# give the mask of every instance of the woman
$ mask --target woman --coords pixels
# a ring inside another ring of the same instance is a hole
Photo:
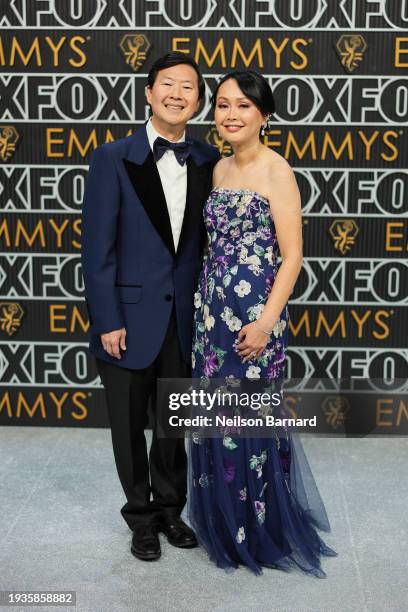
[[[297,185],[291,168],[282,157],[262,144],[260,138],[275,107],[272,93],[266,79],[252,71],[236,71],[225,76],[218,85],[212,97],[216,125],[220,136],[232,145],[233,155],[218,162],[213,173],[213,189],[205,205],[204,216],[208,234],[208,251],[195,297],[195,321],[193,351],[193,378],[204,379],[278,380],[283,378],[288,334],[288,317],[287,302],[301,268],[302,255],[301,206]],[[320,555],[336,555],[318,536],[315,528],[330,530],[325,510],[298,439],[285,432],[271,437],[249,438],[226,436],[222,439],[211,439],[195,434],[190,443],[189,518],[201,543],[218,566],[228,569],[243,564],[259,574],[262,566],[286,569],[294,565],[319,577],[325,576],[320,564]],[[281,266],[277,267],[278,248],[282,258]]]

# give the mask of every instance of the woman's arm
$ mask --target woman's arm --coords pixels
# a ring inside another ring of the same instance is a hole
[[[275,223],[276,233],[282,260],[271,291],[261,316],[258,321],[245,325],[239,332],[240,343],[238,347],[244,362],[248,360],[253,356],[260,357],[269,340],[269,334],[273,329],[292,292],[301,268],[303,247],[301,213],[301,199],[294,174],[288,163],[282,158],[275,159],[267,175],[271,177],[264,190],[269,199],[271,212]]]
[[[302,266],[303,248],[300,194],[293,171],[287,162],[282,158],[275,166],[268,193],[271,211],[275,225],[277,238],[282,259],[281,264],[268,299],[262,314],[258,322],[259,326],[268,331],[272,330],[282,310],[290,297]]]

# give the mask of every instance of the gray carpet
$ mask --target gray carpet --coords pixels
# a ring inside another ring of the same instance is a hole
[[[171,546],[162,538],[162,558],[159,562],[147,563],[136,560],[129,552],[131,534],[118,512],[124,500],[116,473],[108,430],[2,427],[0,431],[0,503],[2,519],[0,523],[0,589],[71,589],[77,592],[77,608],[80,612],[165,611],[275,611],[279,612],[324,611],[403,611],[408,607],[408,535],[407,530],[408,470],[408,441],[404,439],[332,439],[304,438],[304,445],[332,524],[332,533],[325,537],[326,542],[338,551],[339,557],[323,559],[323,567],[329,576],[323,581],[294,571],[290,574],[268,569],[258,578],[244,568],[228,574],[212,565],[201,548],[183,551]],[[62,611],[61,607],[27,607],[12,609]]]

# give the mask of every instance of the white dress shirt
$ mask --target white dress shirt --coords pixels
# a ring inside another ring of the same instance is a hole
[[[171,226],[175,250],[177,250],[179,240],[184,216],[186,202],[187,188],[187,164],[181,165],[179,164],[173,151],[168,149],[157,163],[157,166],[161,181],[167,205]],[[147,136],[152,150],[154,141],[159,137],[165,138],[156,131],[150,119],[146,125]],[[185,142],[185,132],[182,137],[178,142]]]

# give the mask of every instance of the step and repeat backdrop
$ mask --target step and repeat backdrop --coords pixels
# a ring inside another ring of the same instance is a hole
[[[196,59],[206,80],[206,96],[200,111],[190,126],[190,134],[218,147],[224,156],[232,153],[227,143],[220,139],[213,124],[209,98],[220,76],[235,68],[258,69],[271,83],[278,109],[264,141],[294,166],[303,201],[305,258],[303,268],[290,302],[291,335],[287,374],[299,377],[408,377],[407,343],[408,243],[408,0],[123,0],[0,0],[0,425],[107,426],[103,390],[87,345],[88,322],[80,260],[82,199],[90,155],[97,145],[132,134],[150,116],[144,92],[148,70],[155,58],[176,49]],[[393,426],[408,419],[407,407],[390,401],[382,418]]]

